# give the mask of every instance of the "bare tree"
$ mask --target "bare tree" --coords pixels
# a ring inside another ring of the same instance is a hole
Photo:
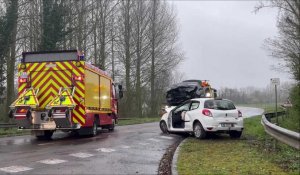
[[[277,26],[279,30],[279,35],[272,39],[267,39],[265,43],[266,47],[271,53],[272,56],[281,59],[285,62],[285,67],[289,69],[291,73],[300,86],[300,0],[272,0],[268,1],[261,1],[259,5],[255,7],[256,12],[265,7],[274,8],[278,8],[279,12],[278,13],[278,17]]]

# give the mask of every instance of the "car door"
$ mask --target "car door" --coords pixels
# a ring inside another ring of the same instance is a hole
[[[176,118],[176,120],[180,117],[181,117],[181,113],[184,111],[188,111],[190,108],[190,101],[188,101],[179,106],[175,108],[171,111],[169,116],[168,117],[168,124],[172,131],[184,131],[184,127],[182,128],[177,128],[173,126],[174,122],[178,122],[176,121],[173,121],[173,118]]]
[[[193,122],[197,116],[199,116],[200,113],[198,109],[199,109],[200,103],[199,101],[191,101],[191,103],[189,111],[186,112],[184,116],[185,126],[184,130],[187,131],[193,131]]]

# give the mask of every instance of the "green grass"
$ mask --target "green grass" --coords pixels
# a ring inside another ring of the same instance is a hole
[[[155,122],[159,122],[160,120],[160,118],[156,117],[152,117],[154,118],[133,118],[119,119],[118,122],[118,126],[127,125],[139,124],[146,123]]]
[[[30,134],[30,131],[23,131],[19,130],[16,128],[0,128],[0,137],[12,136],[25,135]]]
[[[280,121],[279,119],[279,124],[280,126],[296,132],[300,132],[300,116],[296,111],[295,109],[291,109],[287,112],[289,113],[285,116],[282,116]]]
[[[180,150],[178,161],[177,169],[179,174],[235,174],[286,174],[283,169],[279,168],[276,164],[271,162],[267,159],[258,151],[254,148],[250,147],[245,141],[239,140],[230,140],[226,139],[214,140],[200,140],[192,138],[189,138],[182,146]]]
[[[244,129],[242,137],[240,140],[231,140],[228,136],[222,135],[221,137],[208,140],[199,140],[192,138],[188,138],[186,142],[182,146],[180,150],[177,167],[179,174],[297,174],[300,170],[299,164],[300,158],[299,151],[284,144],[275,141],[265,133],[263,126],[261,124],[261,116],[257,116],[252,118],[248,118],[244,120]],[[276,142],[276,150],[274,148]]]

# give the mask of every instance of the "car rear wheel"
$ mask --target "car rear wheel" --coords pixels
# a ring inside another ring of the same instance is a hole
[[[202,126],[200,122],[198,122],[194,124],[193,132],[195,137],[195,138],[200,139],[202,139],[206,137],[206,133]]]
[[[165,121],[160,121],[160,128],[162,132],[162,133],[166,134],[170,132],[168,132],[167,126]]]
[[[231,138],[240,138],[242,134],[242,132],[240,131],[230,131],[229,134]]]

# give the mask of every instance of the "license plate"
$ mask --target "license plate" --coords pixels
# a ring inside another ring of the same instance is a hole
[[[229,123],[223,123],[222,122],[221,127],[233,127],[233,124]]]

